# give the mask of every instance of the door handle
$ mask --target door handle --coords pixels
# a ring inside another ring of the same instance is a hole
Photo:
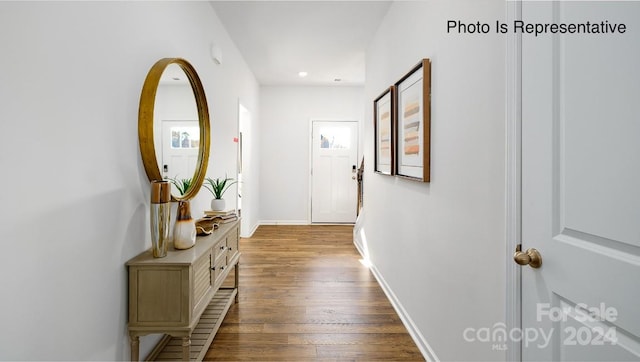
[[[542,264],[542,258],[540,253],[534,248],[528,248],[525,252],[521,251],[521,245],[519,244],[516,249],[516,251],[513,258],[516,263],[523,266],[528,265],[533,268],[539,268]]]

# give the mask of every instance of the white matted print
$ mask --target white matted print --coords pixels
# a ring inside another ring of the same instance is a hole
[[[396,84],[397,110],[396,171],[397,175],[425,182],[430,182],[430,59],[424,59]]]
[[[381,94],[374,102],[374,112],[375,156],[374,171],[381,174],[392,175],[394,171],[394,134],[393,130],[394,110],[394,99],[395,87],[392,86]]]

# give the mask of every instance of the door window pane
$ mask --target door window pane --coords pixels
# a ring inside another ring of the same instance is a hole
[[[346,127],[324,127],[320,129],[320,148],[327,149],[349,149],[351,145],[350,142],[351,139],[350,128]]]
[[[176,149],[180,148],[183,149],[188,149],[199,148],[199,139],[200,135],[198,127],[171,127],[171,148]]]

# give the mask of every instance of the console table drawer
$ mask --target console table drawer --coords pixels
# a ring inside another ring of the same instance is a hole
[[[213,249],[215,252],[214,265],[215,265],[219,264],[221,260],[225,260],[226,258],[227,253],[226,238],[217,243],[214,247]]]
[[[227,268],[227,262],[225,258],[222,258],[214,267],[214,284],[213,284],[216,288],[220,287],[220,286],[224,280],[223,277],[228,273],[225,273],[225,269]]]
[[[238,234],[238,226],[230,231],[226,239],[227,251],[227,262],[231,262],[231,261],[236,255],[239,251],[238,246],[238,239],[239,241]]]

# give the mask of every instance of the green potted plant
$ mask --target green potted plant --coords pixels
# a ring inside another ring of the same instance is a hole
[[[226,176],[223,178],[216,178],[214,179],[207,177],[203,185],[214,197],[211,202],[211,209],[214,211],[223,211],[225,208],[225,201],[223,198],[224,193],[228,190],[228,188],[238,182],[231,178]]]
[[[168,178],[168,179],[176,188],[181,196],[185,194],[191,186],[192,180],[191,178],[184,179],[180,179],[176,178]]]

